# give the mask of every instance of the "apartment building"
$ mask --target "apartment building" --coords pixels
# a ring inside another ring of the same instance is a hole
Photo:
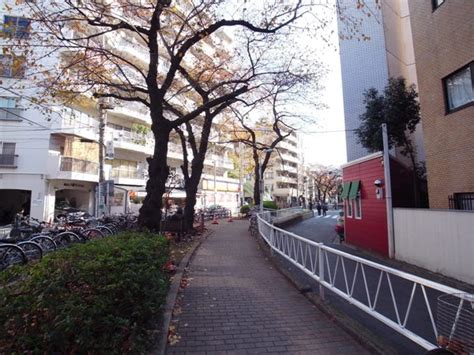
[[[415,57],[426,155],[430,208],[439,208],[474,209],[474,168],[472,139],[474,132],[472,121],[474,117],[474,3],[470,0],[435,0],[431,1],[410,1],[409,5]]]
[[[298,197],[302,192],[302,179],[300,175],[301,163],[301,146],[299,138],[296,132],[292,132],[286,139],[279,143],[277,152],[273,152],[269,165],[265,171],[264,182],[264,198],[273,200],[280,206],[288,206],[297,204]]]
[[[95,213],[99,204],[96,195],[99,178],[99,116],[98,101],[86,94],[69,107],[52,105],[46,108],[34,107],[30,101],[35,92],[27,88],[32,85],[28,80],[28,69],[14,53],[0,55],[0,74],[3,89],[0,89],[0,190],[0,223],[10,223],[15,213],[22,210],[34,217],[43,220],[51,220],[62,207],[69,206]],[[104,167],[105,178],[113,182],[115,189],[110,195],[109,208],[114,212],[123,212],[132,196],[143,195],[147,177],[147,158],[153,154],[154,141],[150,131],[151,121],[146,106],[132,103],[112,102],[106,111],[105,143],[109,154]],[[230,208],[238,207],[238,192],[240,188],[238,180],[227,178],[227,171],[234,167],[225,150],[209,156],[205,162],[205,168],[201,186],[202,196],[213,196],[198,199],[198,205],[209,205],[215,202]],[[13,10],[6,13],[2,6],[0,13],[3,23],[0,39],[2,46],[7,46],[10,39],[23,38],[29,35],[31,24],[23,15],[24,8],[4,0],[3,5],[8,2]],[[145,53],[137,50],[137,46],[130,46],[131,41],[123,38],[110,37],[107,45],[113,45],[125,52],[137,63],[145,64]],[[179,173],[183,158],[180,144],[170,142],[168,160],[171,170]],[[184,203],[185,195],[181,185],[172,190],[170,196],[177,203]],[[19,81],[25,88],[25,96],[6,89]],[[57,57],[47,60],[60,62],[60,53]]]
[[[382,92],[390,77],[404,77],[408,85],[414,84],[418,88],[416,65],[413,47],[412,32],[408,0],[365,0],[362,7],[354,6],[355,0],[345,0],[338,3],[341,7],[344,20],[339,19],[339,27],[342,37],[339,42],[342,80],[347,157],[348,162],[364,157],[370,153],[357,142],[357,138],[353,130],[358,128],[360,124],[359,116],[366,111],[362,98],[364,91],[372,87]],[[416,147],[418,162],[424,161],[424,152],[422,132],[422,127],[420,123],[412,137]],[[394,149],[391,153],[409,166],[409,160]]]

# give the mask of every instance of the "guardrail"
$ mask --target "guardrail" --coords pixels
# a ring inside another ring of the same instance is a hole
[[[429,351],[437,347],[436,342],[439,334],[432,305],[429,300],[445,294],[457,294],[464,295],[460,299],[460,305],[467,297],[474,308],[474,296],[459,290],[374,262],[370,261],[304,238],[272,225],[270,212],[264,212],[257,215],[259,233],[271,248],[272,254],[276,252],[310,277],[319,283],[319,295],[324,301],[325,295],[325,288],[329,290]],[[379,306],[382,298],[390,300],[393,307]],[[458,317],[453,318],[452,329],[456,329]],[[413,326],[414,320],[415,307],[417,324]],[[424,305],[425,313],[419,314]],[[448,335],[452,340],[454,332]],[[425,322],[421,326],[417,323],[421,321]],[[467,342],[473,342],[469,338]]]

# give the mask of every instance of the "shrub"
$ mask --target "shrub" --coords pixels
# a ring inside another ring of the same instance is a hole
[[[269,209],[276,209],[278,208],[275,202],[273,201],[263,201],[263,207]]]
[[[145,351],[150,337],[146,331],[158,317],[167,294],[169,283],[169,278],[163,267],[169,257],[168,243],[164,237],[148,234],[127,232],[120,235],[79,245],[48,255],[39,264],[9,269],[0,275],[1,286],[0,293],[0,322],[3,326],[3,330],[0,334],[0,353],[138,353]]]
[[[243,205],[242,207],[241,205],[240,212],[240,213],[246,215],[250,212],[250,208],[252,208],[248,205]]]

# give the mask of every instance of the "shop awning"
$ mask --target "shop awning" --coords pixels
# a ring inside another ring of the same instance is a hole
[[[348,197],[351,184],[351,182],[344,182],[343,184],[343,188],[341,194],[341,199],[347,199]]]
[[[360,180],[354,180],[356,181],[352,181],[351,184],[349,192],[348,199],[356,199],[358,195],[360,186]]]

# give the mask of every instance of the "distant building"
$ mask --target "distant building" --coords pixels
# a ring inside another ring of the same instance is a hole
[[[283,141],[278,144],[278,151],[273,152],[270,163],[265,172],[264,180],[265,192],[264,197],[274,200],[281,207],[286,206],[297,205],[298,197],[302,192],[302,177],[300,176],[301,164],[300,155],[301,157],[301,145],[297,133],[294,132]]]

